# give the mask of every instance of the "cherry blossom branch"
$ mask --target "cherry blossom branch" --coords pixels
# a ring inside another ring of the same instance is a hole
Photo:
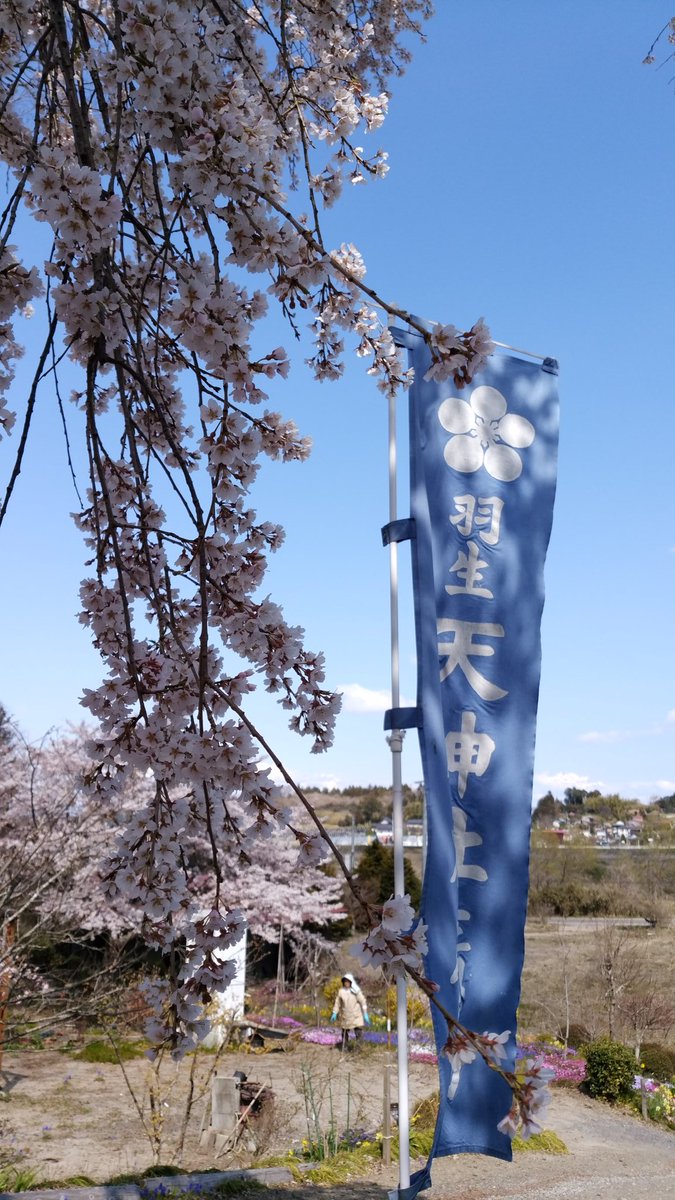
[[[276,767],[301,804],[319,833],[322,842],[326,844],[339,867],[351,892],[370,923],[374,921],[374,908],[364,897],[346,863],[344,857],[312,805],[264,736],[249,719],[243,709],[214,682],[214,690],[219,692],[235,712]],[[321,856],[321,846],[304,837],[298,830],[294,830],[295,835],[301,840],[303,847],[307,847],[306,854],[314,857]]]
[[[259,352],[256,337],[269,302],[277,301],[295,333],[305,312],[315,344],[313,367],[317,379],[339,376],[348,334],[387,394],[410,380],[380,312],[407,324],[424,338],[431,352],[430,377],[466,383],[492,346],[482,320],[465,333],[443,324],[429,328],[364,282],[365,265],[356,247],[325,248],[319,211],[338,198],[344,183],[386,173],[385,154],[366,155],[355,142],[385,119],[388,81],[410,57],[401,40],[430,14],[425,0],[285,0],[279,5],[216,0],[197,8],[187,0],[110,0],[85,7],[72,0],[49,0],[37,10],[16,0],[0,0],[0,65],[10,90],[0,127],[0,152],[17,180],[14,200],[0,222],[0,245],[6,244],[21,196],[36,219],[50,225],[55,245],[47,263],[50,352],[62,343],[82,382],[72,398],[84,424],[89,474],[86,501],[76,520],[92,557],[91,577],[82,581],[82,616],[105,663],[106,678],[83,699],[97,723],[87,784],[91,798],[112,810],[144,779],[103,872],[109,898],[141,911],[145,934],[171,964],[166,978],[147,984],[155,1043],[181,1055],[204,1035],[204,1003],[229,984],[234,967],[220,954],[241,936],[244,918],[227,891],[227,853],[241,855],[255,871],[258,847],[295,838],[308,871],[326,845],[372,926],[367,941],[383,961],[418,969],[424,928],[400,925],[365,901],[325,827],[266,739],[246,715],[246,699],[258,679],[290,714],[290,726],[320,750],[329,745],[340,700],[325,686],[323,656],[311,653],[270,597],[259,601],[269,554],[281,544],[282,530],[257,516],[248,502],[262,454],[288,461],[306,458],[308,446],[291,422],[263,409],[265,380],[286,376],[290,363],[282,346]],[[40,287],[39,274],[4,250],[0,262],[0,389],[7,390],[18,353],[12,322]],[[298,829],[258,753],[276,765],[317,832]],[[9,432],[15,416],[0,404],[0,433]],[[241,281],[254,276],[270,281],[264,292]],[[208,881],[200,890],[194,881],[208,860]],[[225,670],[235,655],[242,669]]]

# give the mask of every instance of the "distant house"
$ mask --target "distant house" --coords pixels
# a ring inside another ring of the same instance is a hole
[[[635,841],[637,837],[636,832],[630,828],[625,822],[618,820],[610,826],[610,839],[616,843],[626,844],[629,841]]]
[[[384,845],[390,845],[393,841],[392,819],[386,818],[374,824],[373,829],[377,841]]]

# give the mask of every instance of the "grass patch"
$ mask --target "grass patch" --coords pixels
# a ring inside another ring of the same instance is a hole
[[[411,1123],[416,1125],[423,1129],[434,1128],[437,1118],[439,1103],[439,1094],[437,1090],[436,1092],[422,1099],[416,1106],[412,1115]]]
[[[322,1184],[337,1184],[355,1177],[359,1177],[372,1166],[375,1161],[381,1161],[380,1149],[371,1145],[369,1148],[356,1147],[354,1150],[342,1151],[318,1164],[309,1171],[300,1173],[301,1178],[307,1185]]]
[[[149,1179],[183,1175],[189,1173],[185,1169],[172,1165],[165,1165],[159,1164],[151,1166],[140,1172],[121,1173],[107,1179],[102,1186],[133,1184],[140,1184]]]
[[[59,1190],[76,1187],[95,1187],[100,1185],[90,1177],[85,1175],[75,1175],[62,1179],[52,1180],[52,1179],[37,1181],[31,1185],[31,1190],[39,1188],[40,1189]]]
[[[256,1179],[242,1177],[238,1179],[233,1179],[225,1181],[219,1185],[213,1191],[212,1195],[225,1198],[230,1197],[236,1198],[240,1196],[256,1193],[265,1192],[267,1189],[265,1185]],[[183,1195],[189,1196],[190,1192]]]
[[[410,1129],[410,1155],[412,1159],[428,1158],[433,1143],[434,1133],[434,1128],[420,1128],[411,1122]],[[399,1137],[397,1132],[392,1138],[391,1147],[392,1161],[399,1161]]]
[[[145,1053],[145,1048],[143,1044],[138,1042],[124,1041],[117,1042],[115,1048],[108,1040],[96,1039],[89,1042],[79,1051],[71,1055],[76,1060],[91,1063],[106,1063],[117,1064],[120,1059],[124,1061],[143,1057]]]
[[[0,1192],[22,1192],[41,1186],[38,1180],[36,1173],[32,1169],[16,1167],[5,1167],[0,1169]]]
[[[567,1146],[553,1131],[544,1130],[540,1133],[534,1134],[526,1140],[517,1135],[512,1142],[514,1152],[525,1152],[530,1151],[561,1155],[569,1153]]]
[[[370,1142],[348,1150],[342,1150],[317,1163],[310,1163],[306,1160],[301,1160],[294,1156],[286,1155],[267,1156],[256,1164],[259,1168],[278,1166],[287,1169],[295,1182],[310,1186],[317,1184],[338,1184],[364,1174],[376,1163],[381,1161],[381,1144],[377,1142]]]
[[[256,1169],[263,1169],[269,1167],[283,1167],[289,1171],[294,1181],[298,1183],[306,1181],[308,1174],[300,1169],[298,1158],[293,1155],[283,1154],[266,1156],[255,1163]]]

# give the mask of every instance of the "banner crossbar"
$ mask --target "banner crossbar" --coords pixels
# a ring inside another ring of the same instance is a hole
[[[544,355],[520,348],[492,339],[494,346],[512,353],[525,356],[543,362],[549,361],[551,356]],[[412,336],[422,337],[417,330],[411,329],[402,330],[395,325],[394,319],[390,317],[389,328],[396,344],[402,346],[407,344],[404,338]],[[420,323],[430,327],[441,324],[441,322],[419,317],[413,318]]]

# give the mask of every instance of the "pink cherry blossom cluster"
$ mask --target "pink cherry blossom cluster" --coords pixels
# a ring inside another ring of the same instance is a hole
[[[464,1065],[473,1062],[479,1054],[487,1062],[499,1067],[506,1057],[506,1050],[505,1045],[512,1033],[508,1030],[498,1034],[486,1032],[481,1035],[468,1033],[459,1027],[455,1027],[450,1030],[447,1040],[442,1049],[442,1053],[449,1059],[453,1071],[459,1072]]]
[[[434,380],[440,382],[452,377],[458,387],[462,387],[470,383],[495,348],[487,327],[481,317],[467,334],[463,334],[453,325],[437,325],[432,328],[428,340],[432,355],[432,364],[425,375],[425,380]]]
[[[392,897],[382,906],[380,922],[372,927],[366,937],[351,950],[362,964],[373,967],[383,967],[394,977],[407,969],[418,972],[422,969],[422,960],[427,951],[426,927],[422,921],[415,923],[415,914],[408,895],[401,897]]]
[[[445,1013],[448,1018],[449,1033],[441,1053],[447,1057],[455,1076],[479,1057],[508,1083],[512,1090],[513,1099],[509,1113],[498,1123],[498,1129],[512,1138],[517,1134],[526,1139],[534,1133],[542,1132],[537,1119],[545,1110],[551,1099],[547,1084],[556,1077],[556,1071],[545,1065],[543,1057],[524,1057],[518,1060],[515,1073],[506,1069],[507,1045],[512,1033],[508,1030],[498,1034],[485,1031],[482,1036],[466,1029]]]
[[[538,1122],[538,1118],[542,1116],[550,1101],[548,1083],[556,1076],[553,1070],[544,1066],[541,1058],[530,1059],[526,1058],[519,1063],[517,1073],[513,1082],[513,1103],[508,1113],[498,1125],[499,1130],[512,1138],[517,1134],[524,1139],[542,1131],[542,1127]]]

